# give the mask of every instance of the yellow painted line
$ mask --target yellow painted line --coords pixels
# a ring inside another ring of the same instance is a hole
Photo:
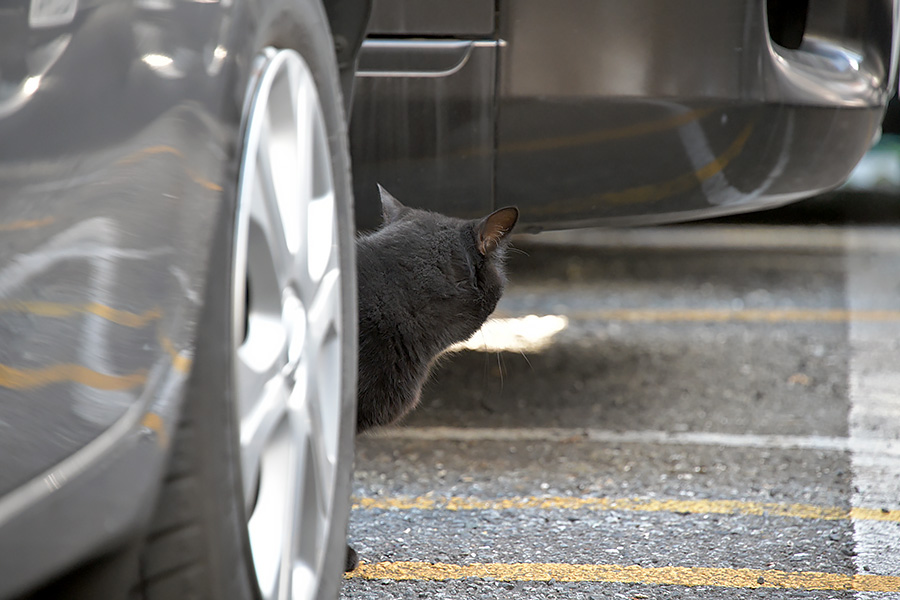
[[[843,590],[881,592],[900,592],[900,577],[895,576],[858,574],[850,575],[823,572],[693,567],[644,567],[628,565],[604,564],[599,565],[552,563],[476,563],[468,565],[416,562],[383,562],[372,564],[362,564],[346,578],[439,581],[473,578],[506,581],[598,582],[685,586],[690,587],[704,586],[730,588],[769,588],[836,591]]]
[[[58,318],[65,318],[81,314],[92,314],[117,324],[133,328],[143,328],[151,322],[158,320],[162,317],[162,311],[158,308],[154,308],[141,313],[135,313],[118,309],[96,302],[81,304],[72,304],[38,301],[9,301],[0,303],[0,312],[23,312],[43,317]]]
[[[766,503],[731,500],[665,500],[634,498],[517,497],[494,499],[482,499],[467,497],[425,497],[408,498],[354,498],[353,508],[359,510],[383,509],[388,510],[507,510],[514,509],[625,511],[772,516],[825,520],[859,520],[900,522],[900,510],[887,510],[876,508],[845,508],[798,504]]]
[[[162,417],[155,413],[146,413],[141,421],[141,425],[153,431],[156,435],[158,445],[162,448],[167,448],[169,440]]]
[[[40,219],[14,221],[6,223],[0,223],[0,232],[17,231],[38,228],[52,224],[56,218],[48,216]]]
[[[500,146],[498,150],[501,154],[542,151],[586,145],[637,137],[676,128],[691,122],[697,121],[710,113],[714,110],[710,108],[686,112],[675,116],[612,129],[567,136],[508,143]]]
[[[62,382],[74,382],[89,387],[102,390],[127,390],[143,385],[147,378],[147,370],[141,370],[130,374],[120,375],[112,375],[98,372],[81,365],[73,364],[60,364],[46,367],[32,369],[20,369],[0,364],[0,387],[19,390],[35,389]]]
[[[759,322],[767,323],[802,322],[846,323],[851,322],[893,322],[900,321],[900,310],[860,310],[793,308],[789,309],[742,309],[738,310],[724,309],[606,309],[575,311],[566,314],[570,319],[589,320],[603,320],[637,322]]]

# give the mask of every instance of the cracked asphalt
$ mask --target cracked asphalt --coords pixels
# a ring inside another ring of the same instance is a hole
[[[517,238],[509,263],[510,285],[494,316],[495,329],[474,336],[469,348],[448,355],[435,370],[420,407],[401,426],[359,439],[349,537],[364,563],[344,581],[343,599],[403,598],[900,598],[900,375],[894,367],[900,334],[900,204],[892,197],[842,193],[766,215],[672,227],[617,231],[584,231]]]

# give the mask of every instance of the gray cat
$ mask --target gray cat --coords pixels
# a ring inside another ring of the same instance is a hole
[[[359,333],[357,433],[395,422],[415,407],[433,362],[449,345],[466,340],[479,329],[493,311],[502,294],[505,282],[503,263],[509,234],[517,221],[519,211],[514,207],[502,208],[481,219],[464,220],[406,207],[379,185],[384,225],[375,232],[357,241]],[[356,553],[348,546],[347,569],[352,570],[357,564]]]
[[[357,241],[359,316],[359,350],[357,432],[395,422],[415,407],[433,360],[450,345],[467,339],[479,329],[494,309],[503,291],[505,277],[502,269],[507,237],[517,221],[518,211],[515,207],[502,208],[480,220],[461,220],[426,211],[407,208],[380,187],[384,224],[379,230]]]

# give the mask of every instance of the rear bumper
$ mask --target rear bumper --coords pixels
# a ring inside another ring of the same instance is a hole
[[[404,201],[464,217],[496,206],[519,205],[522,229],[668,222],[769,207],[839,186],[877,136],[885,105],[896,89],[898,0],[859,0],[841,8],[821,0],[802,2],[735,0],[725,2],[648,0],[571,0],[553,4],[538,0],[501,0],[496,32],[471,42],[466,52],[446,46],[451,40],[411,41],[402,39],[370,41],[364,51],[352,127],[358,201],[364,214],[377,179]],[[456,52],[459,64],[447,66],[446,57]],[[440,65],[429,72],[420,65]]]
[[[500,119],[497,137],[496,204],[518,204],[532,229],[603,224],[643,224],[712,216],[778,205],[835,187],[844,181],[878,134],[885,104],[895,91],[898,3],[879,0],[860,0],[841,8],[826,2],[726,2],[643,0],[628,2],[572,0],[570,10],[581,17],[564,32],[554,14],[558,8],[535,0],[518,0],[503,20],[508,45],[501,55]]]

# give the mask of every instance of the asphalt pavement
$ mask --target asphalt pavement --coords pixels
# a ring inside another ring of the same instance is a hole
[[[343,598],[626,598],[900,598],[900,216],[899,194],[842,193],[780,211],[748,218],[633,230],[590,230],[517,237],[509,263],[509,287],[488,327],[437,367],[420,406],[403,425],[359,439],[349,537],[363,563],[344,583]]]

